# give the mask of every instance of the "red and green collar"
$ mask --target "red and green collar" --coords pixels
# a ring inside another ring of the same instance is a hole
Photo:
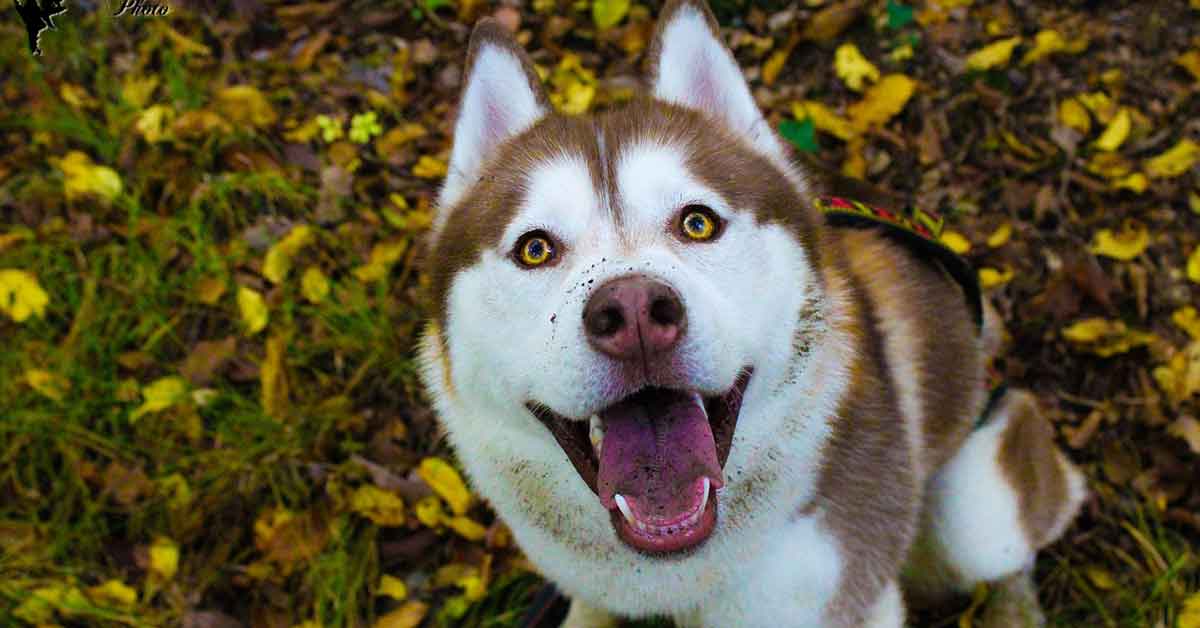
[[[919,257],[932,260],[940,265],[962,288],[976,325],[982,326],[982,301],[977,275],[967,261],[941,242],[940,238],[944,225],[944,218],[935,212],[912,207],[902,214],[884,208],[841,197],[823,196],[815,199],[814,205],[823,214],[830,225],[858,228],[882,227],[882,232],[909,248]]]

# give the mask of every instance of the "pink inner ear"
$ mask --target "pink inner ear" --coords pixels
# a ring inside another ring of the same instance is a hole
[[[511,124],[510,117],[497,99],[487,99],[485,106],[483,125],[483,136],[480,148],[486,152],[493,148],[506,138]]]
[[[721,108],[721,97],[713,74],[707,67],[707,59],[696,59],[696,64],[692,66],[692,72],[689,83],[693,86],[695,102],[698,109],[712,114],[719,115]]]

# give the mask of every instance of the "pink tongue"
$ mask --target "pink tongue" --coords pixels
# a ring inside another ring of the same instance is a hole
[[[601,447],[597,485],[602,504],[610,510],[616,508],[614,494],[620,494],[637,502],[638,519],[644,516],[650,520],[670,520],[696,509],[695,485],[698,479],[707,475],[715,488],[723,485],[722,475],[708,418],[696,394],[661,389],[652,389],[638,394],[602,412],[600,416],[606,430]]]

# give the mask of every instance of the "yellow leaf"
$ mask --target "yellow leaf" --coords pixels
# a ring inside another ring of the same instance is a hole
[[[269,313],[263,297],[257,291],[243,286],[238,288],[237,301],[242,319],[248,334],[253,335],[265,328],[269,319]]]
[[[1096,588],[1107,591],[1115,589],[1117,584],[1111,573],[1101,567],[1095,565],[1085,566],[1085,572],[1089,579]]]
[[[102,584],[88,588],[85,593],[89,598],[100,606],[119,607],[132,607],[137,601],[137,591],[118,579],[109,579]]]
[[[203,56],[211,56],[211,52],[208,47],[185,36],[168,26],[163,30],[175,46],[178,52],[184,53],[197,54]]]
[[[263,93],[255,87],[250,85],[236,85],[221,89],[216,95],[216,109],[226,118],[236,124],[248,125],[259,128],[269,126],[277,120],[277,114]]]
[[[150,557],[150,563],[149,568],[151,575],[161,581],[170,581],[176,574],[178,569],[180,554],[178,544],[166,537],[158,537],[150,547],[149,553]]]
[[[865,180],[867,165],[864,153],[866,142],[861,136],[857,135],[847,143],[846,150],[846,156],[841,169],[842,174],[847,177],[859,180]]]
[[[592,13],[593,19],[597,27],[603,30],[610,28],[618,24],[625,16],[628,12],[631,4],[630,0],[593,0],[592,7]]]
[[[1200,195],[1194,192],[1190,192],[1188,200],[1190,209],[1194,214],[1200,215]],[[1,250],[4,247],[0,247]]]
[[[65,394],[70,388],[70,382],[63,376],[38,369],[30,369],[25,372],[25,381],[33,390],[54,401],[62,401]]]
[[[1108,229],[1101,229],[1095,235],[1089,250],[1096,254],[1123,261],[1130,261],[1145,251],[1149,244],[1150,239],[1148,230],[1145,225],[1135,220],[1130,219],[1124,222],[1120,231],[1116,233]]]
[[[1148,186],[1148,180],[1145,174],[1137,172],[1113,181],[1111,185],[1113,189],[1126,189],[1139,194],[1144,193]]]
[[[1021,37],[1017,36],[994,42],[973,53],[967,57],[966,64],[968,69],[978,71],[986,70],[1001,66],[1007,65],[1010,60],[1013,51],[1022,41]]]
[[[205,277],[196,282],[195,293],[197,299],[202,303],[209,305],[213,305],[217,303],[226,291],[226,284],[222,279],[214,277]]]
[[[352,271],[358,279],[365,282],[376,281],[386,277],[392,265],[402,257],[407,248],[408,241],[404,239],[399,239],[374,245],[367,264],[356,268]]]
[[[877,67],[864,57],[854,43],[845,43],[838,47],[835,53],[834,68],[837,76],[851,89],[855,91],[861,91],[864,86],[864,81],[875,82],[880,79],[880,73]]]
[[[1195,307],[1191,306],[1186,306],[1173,311],[1171,320],[1188,334],[1194,341],[1200,341],[1200,318]]]
[[[941,234],[939,238],[941,242],[957,254],[962,255],[967,253],[971,247],[970,241],[962,233],[949,229],[945,229]]]
[[[1154,378],[1165,394],[1170,405],[1174,408],[1200,391],[1200,342],[1193,342],[1185,349],[1174,353],[1166,364],[1154,368],[1152,372]]]
[[[412,172],[414,176],[427,179],[435,179],[444,177],[447,172],[447,164],[443,161],[426,155],[422,155],[413,167]]]
[[[486,594],[486,583],[482,577],[478,575],[473,574],[464,576],[456,581],[455,584],[463,589],[464,597],[469,601],[473,602],[482,599]]]
[[[418,474],[438,495],[444,499],[456,515],[465,515],[471,503],[471,496],[459,473],[448,463],[440,458],[430,457],[422,460],[417,470]]]
[[[24,271],[13,269],[0,269],[0,309],[18,323],[23,322],[31,316],[42,318],[49,301],[48,296],[41,287],[36,277]]]
[[[444,520],[445,525],[453,530],[464,538],[470,541],[478,541],[483,539],[486,534],[486,528],[465,516],[455,516]]]
[[[1185,138],[1163,153],[1147,160],[1144,165],[1146,174],[1155,179],[1177,177],[1189,171],[1200,158],[1200,145],[1189,139]]]
[[[167,131],[171,121],[174,117],[174,109],[166,105],[154,105],[139,113],[134,123],[135,130],[142,135],[147,142],[156,143],[168,139]]]
[[[763,63],[761,74],[761,78],[764,84],[768,86],[773,85],[786,63],[790,55],[792,49],[788,46],[773,52],[766,62]]]
[[[403,601],[408,595],[407,587],[404,581],[390,575],[384,574],[381,578],[377,591],[377,595],[390,597],[396,600]]]
[[[1190,50],[1175,58],[1175,63],[1183,68],[1193,76],[1193,80],[1200,81],[1200,50]]]
[[[567,53],[549,76],[550,89],[549,100],[562,113],[573,115],[585,113],[590,108],[596,92],[597,80],[594,71],[583,67],[580,58],[577,54]]]
[[[1072,324],[1061,331],[1063,338],[1072,343],[1079,349],[1104,357],[1125,353],[1134,348],[1150,344],[1156,338],[1153,334],[1130,329],[1121,321],[1112,321],[1101,318],[1087,318]]]
[[[428,610],[428,604],[416,600],[412,600],[407,602],[401,607],[382,616],[374,623],[373,628],[417,628],[423,620]]]
[[[384,156],[390,155],[409,142],[427,135],[428,131],[421,124],[409,122],[398,126],[390,130],[375,140],[376,152]]]
[[[319,304],[328,296],[330,289],[329,280],[317,266],[307,268],[301,279],[301,291],[304,297],[310,302],[314,304]]]
[[[364,485],[357,488],[350,498],[350,506],[353,511],[369,519],[379,526],[392,527],[402,525],[404,521],[404,505],[400,497],[390,492],[381,489],[373,485]]]
[[[142,389],[143,403],[130,414],[130,422],[135,421],[146,414],[165,410],[188,398],[188,386],[186,380],[178,376],[168,376],[159,379],[146,386]]]
[[[807,118],[811,120],[816,128],[844,141],[849,141],[856,133],[848,120],[835,113],[822,103],[815,101],[805,101],[792,104],[792,112],[794,117],[799,120]]]
[[[436,528],[441,525],[445,516],[440,499],[434,495],[430,495],[419,499],[414,508],[417,519],[425,526],[431,528]]]
[[[1087,135],[1091,129],[1091,120],[1087,110],[1081,102],[1075,98],[1068,98],[1060,103],[1058,111],[1058,119],[1062,124],[1079,132],[1083,135]]]
[[[997,248],[1002,246],[1010,240],[1012,233],[1012,226],[1010,222],[1005,221],[987,238],[987,245],[992,248]]]
[[[1177,419],[1171,423],[1167,430],[1168,434],[1175,436],[1187,442],[1190,450],[1195,454],[1200,454],[1200,421],[1190,416],[1185,416]]]
[[[1117,112],[1117,106],[1104,92],[1093,92],[1091,93],[1082,93],[1077,98],[1096,118],[1100,122],[1106,124],[1112,121]]]
[[[32,625],[49,625],[55,615],[56,610],[63,610],[73,607],[79,607],[88,605],[87,600],[77,588],[69,585],[56,584],[35,589],[27,595],[24,601],[12,611],[12,615]]]
[[[123,80],[121,94],[123,100],[124,100],[135,108],[140,109],[146,106],[158,85],[161,80],[156,76],[152,75],[141,77],[130,75]]]
[[[276,419],[282,419],[286,415],[288,399],[288,385],[284,363],[284,356],[286,352],[287,338],[283,336],[274,335],[266,343],[266,354],[260,368],[261,390],[261,403],[263,410],[266,415]]]
[[[79,151],[71,151],[62,158],[49,158],[51,162],[64,173],[64,191],[69,201],[90,195],[94,195],[106,200],[111,201],[122,192],[122,181],[116,171],[105,166],[96,165],[89,156]]]
[[[1095,141],[1094,146],[1100,150],[1107,151],[1116,151],[1128,137],[1132,126],[1131,118],[1128,108],[1121,107],[1106,128],[1100,137]]]
[[[7,233],[0,233],[0,252],[2,252],[7,248],[14,245],[19,242],[33,239],[33,234],[31,230],[23,227],[18,227]]]
[[[862,100],[849,106],[847,113],[853,127],[860,132],[864,131],[873,126],[881,126],[903,110],[916,89],[916,82],[902,74],[891,74],[883,77],[878,83],[867,90]]]
[[[1055,53],[1060,52],[1066,49],[1066,42],[1058,31],[1051,29],[1044,29],[1036,34],[1033,48],[1024,55],[1021,61],[1021,65],[1027,65]]]
[[[981,288],[985,290],[1003,285],[1011,281],[1015,274],[1011,268],[1007,267],[1002,269],[998,269],[987,267],[983,267],[978,270],[978,275]]]
[[[1192,252],[1188,259],[1186,267],[1186,275],[1189,280],[1196,283],[1200,283],[1200,246],[1197,246]]]
[[[306,225],[297,225],[287,235],[269,248],[263,266],[263,276],[273,283],[277,284],[282,282],[290,272],[292,258],[302,249],[314,240],[312,229]]]

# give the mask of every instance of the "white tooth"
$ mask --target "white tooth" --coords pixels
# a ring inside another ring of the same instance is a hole
[[[604,428],[598,415],[591,415],[589,426],[589,438],[597,456],[599,458],[601,450],[604,433]]]
[[[628,522],[633,523],[641,527],[645,526],[640,522],[636,521],[626,500],[622,495],[616,493],[614,499],[617,504],[619,509]]]
[[[703,513],[708,501],[711,484],[710,480],[706,475],[703,479],[703,494],[702,501],[697,513]]]
[[[697,392],[693,392],[694,401],[704,413],[707,420],[707,412],[702,396]]]

